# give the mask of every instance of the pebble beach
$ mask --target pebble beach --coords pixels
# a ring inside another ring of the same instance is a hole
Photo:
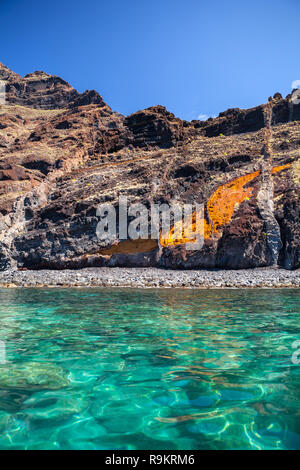
[[[222,288],[300,288],[300,269],[292,271],[273,268],[262,268],[243,270],[169,270],[154,268],[107,268],[89,268],[77,270],[28,270],[24,271],[14,270],[0,272],[0,287],[91,287],[146,288],[201,288],[205,289]]]

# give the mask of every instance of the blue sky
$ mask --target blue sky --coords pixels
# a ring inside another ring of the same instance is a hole
[[[37,70],[42,70],[62,77],[80,91],[95,88],[112,108],[126,115],[149,106],[161,104],[180,117],[188,120],[195,119],[200,115],[215,115],[230,107],[248,108],[266,101],[268,97],[278,91],[285,95],[290,92],[292,81],[300,79],[299,39],[300,0],[213,0],[117,0],[113,1],[99,0],[52,0],[48,2],[33,0],[0,0],[0,30],[1,48],[0,61],[22,75]]]

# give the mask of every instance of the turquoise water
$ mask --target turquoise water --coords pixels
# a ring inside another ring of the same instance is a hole
[[[292,363],[293,342],[300,339],[299,290],[157,290],[61,289],[0,289],[0,340],[5,341],[7,363],[0,364],[0,449],[280,449],[300,449],[300,366]]]

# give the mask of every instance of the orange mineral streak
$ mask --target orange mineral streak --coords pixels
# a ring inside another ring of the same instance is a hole
[[[219,187],[208,200],[207,208],[209,219],[209,223],[203,217],[202,211],[198,215],[199,222],[197,228],[196,221],[196,211],[192,216],[192,223],[189,227],[184,227],[184,223],[179,222],[174,225],[169,232],[164,235],[160,233],[160,242],[161,246],[172,246],[196,242],[195,234],[200,232],[205,239],[218,235],[222,226],[229,223],[238,205],[248,198],[252,196],[252,187],[244,188],[244,186],[258,176],[261,172],[257,171],[252,173],[238,178]],[[139,239],[137,240],[126,240],[103,249],[99,250],[98,254],[104,256],[111,256],[114,254],[128,254],[147,253],[157,250],[157,241],[150,239],[145,240]],[[282,166],[274,167],[271,173],[276,173],[288,168],[291,164],[287,164]],[[89,257],[95,255],[85,255]]]
[[[257,177],[261,172],[257,171],[238,178],[230,182],[219,187],[209,199],[207,207],[210,224],[206,223],[205,238],[211,238],[214,234],[218,234],[221,227],[227,224],[231,221],[235,210],[242,202],[251,197],[253,188],[249,187],[244,189],[245,185]]]
[[[274,167],[272,170],[272,174],[279,172],[290,167],[292,165],[290,163],[280,166]]]
[[[190,243],[194,243],[197,241],[195,238],[196,233],[203,232],[203,223],[206,222],[202,219],[203,215],[201,210],[201,212],[198,216],[198,220],[200,220],[200,223],[198,227],[196,227],[196,212],[193,213],[192,218],[192,224],[186,227],[183,222],[176,222],[169,232],[165,234],[161,233],[160,236],[160,242],[161,246],[177,245],[182,244]]]
[[[235,179],[230,182],[220,186],[212,195],[207,202],[207,209],[209,222],[205,219],[201,221],[200,227],[204,229],[204,239],[211,239],[220,234],[220,229],[231,221],[235,211],[242,202],[251,198],[253,189],[252,187],[244,187],[250,182],[260,175],[260,170],[252,173],[245,175]],[[193,213],[192,226],[182,234],[181,225],[180,223],[175,224],[171,229],[169,233],[160,236],[160,244],[165,247],[188,243],[196,243],[195,237],[190,234],[195,234],[196,226],[196,214]],[[292,165],[291,164],[283,165],[272,168],[272,175],[288,168]]]
[[[234,213],[236,206],[252,195],[252,188],[243,189],[245,185],[259,175],[259,171],[240,177],[219,187],[209,199],[207,206],[209,219],[209,224],[206,219],[202,219],[200,225],[204,232],[204,238],[209,239],[215,234],[219,234],[219,228],[228,223],[229,223]],[[196,228],[196,214],[193,214],[192,226],[190,227],[182,233],[181,227],[181,223],[178,223],[173,226],[168,234],[161,234],[160,239],[161,246],[180,245],[178,244],[192,243],[196,242],[195,238]]]
[[[98,254],[105,256],[110,256],[114,254],[128,254],[147,253],[156,250],[157,246],[157,241],[150,239],[142,240],[144,239],[138,239],[136,240],[126,240],[119,243],[103,249],[99,250]]]

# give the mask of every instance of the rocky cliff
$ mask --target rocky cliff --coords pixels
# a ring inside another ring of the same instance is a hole
[[[285,99],[278,93],[265,104],[249,110],[231,109],[208,121],[182,121],[161,106],[155,106],[125,117],[111,109],[97,92],[89,90],[80,94],[61,78],[38,71],[22,77],[0,64],[0,78],[6,85],[6,103],[0,107],[0,268],[75,268],[91,266],[158,266],[170,268],[248,268],[278,265],[287,269],[299,269],[299,196],[300,174],[299,150],[300,140],[300,105],[294,105],[289,94]],[[174,232],[159,240],[122,240],[117,237],[109,246],[97,239],[96,228],[99,218],[96,212],[99,204],[108,202],[118,208],[119,195],[127,196],[129,203],[158,204],[171,202],[203,204],[204,244],[200,249],[188,251],[182,239],[175,238]]]

